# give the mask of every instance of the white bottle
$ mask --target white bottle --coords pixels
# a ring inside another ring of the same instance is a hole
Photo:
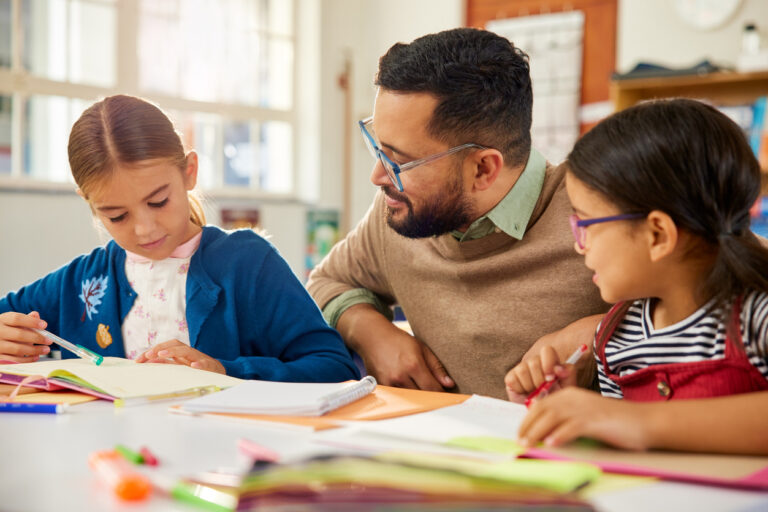
[[[748,23],[744,25],[742,36],[742,54],[747,55],[754,55],[760,52],[760,35],[755,24],[753,23]]]

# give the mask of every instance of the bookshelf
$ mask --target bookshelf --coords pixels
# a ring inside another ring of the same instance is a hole
[[[754,102],[759,96],[768,94],[768,71],[746,73],[728,72],[719,72],[702,75],[690,75],[675,77],[643,78],[612,81],[610,87],[610,97],[616,111],[624,109],[642,100],[667,97],[686,97],[710,100],[717,105],[740,105]]]
[[[768,95],[768,71],[744,73],[725,71],[700,75],[689,75],[674,77],[641,78],[612,81],[610,85],[610,96],[615,111],[623,110],[642,100],[670,97],[684,97],[707,100],[718,106],[730,107],[751,105],[761,96]],[[768,160],[762,155],[760,161],[763,173],[762,178],[762,194],[768,196]],[[764,148],[760,150],[761,155],[767,152]]]

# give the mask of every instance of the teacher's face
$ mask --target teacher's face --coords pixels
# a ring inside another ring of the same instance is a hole
[[[384,192],[388,225],[401,235],[412,238],[420,238],[439,235],[458,229],[465,230],[474,218],[474,206],[466,192],[471,173],[464,165],[466,153],[461,152],[415,167],[399,174],[404,191],[400,193],[387,175],[380,161],[376,160],[371,176],[371,182]],[[433,138],[426,130],[438,101],[429,93],[400,93],[380,89],[376,99],[373,118],[373,127],[379,146],[392,161],[400,165],[448,150],[451,146],[447,143]]]

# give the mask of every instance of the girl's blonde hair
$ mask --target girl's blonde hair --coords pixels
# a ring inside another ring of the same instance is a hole
[[[167,115],[152,103],[137,97],[122,95],[116,95],[105,98],[86,109],[73,126],[69,137],[68,150],[69,161],[73,178],[85,197],[108,178],[118,165],[140,164],[145,161],[157,159],[168,159],[182,171],[186,166],[187,159],[181,139]],[[205,216],[200,199],[188,193],[191,221],[200,226],[205,225]]]

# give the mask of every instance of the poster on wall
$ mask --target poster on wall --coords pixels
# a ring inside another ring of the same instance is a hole
[[[312,269],[328,254],[333,246],[340,239],[339,224],[339,214],[338,210],[315,210],[311,209],[307,211],[307,245],[305,263],[307,277]]]
[[[261,230],[260,217],[260,209],[251,207],[245,207],[243,208],[222,208],[220,212],[221,216],[221,227],[228,230],[239,229],[254,229]]]

